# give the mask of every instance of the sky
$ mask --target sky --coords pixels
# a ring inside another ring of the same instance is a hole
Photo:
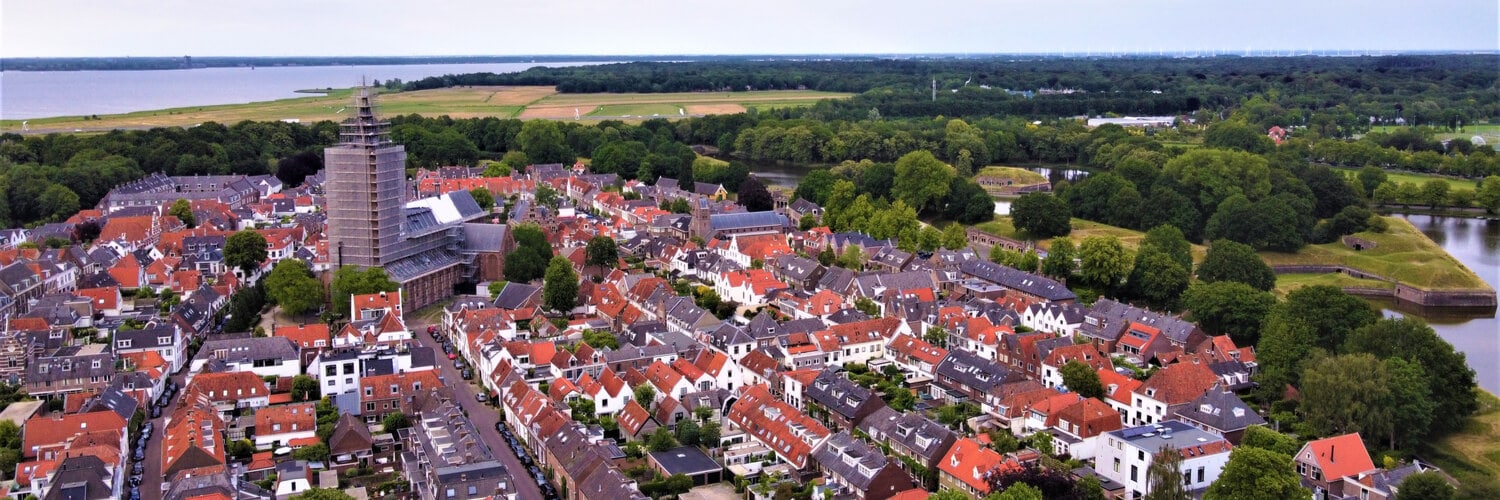
[[[953,0],[742,0],[738,1],[568,0],[518,2],[507,0],[251,0],[229,1],[177,0],[0,0],[0,57],[295,56],[795,54],[872,54],[1223,51],[1241,53],[1250,50],[1474,51],[1500,49],[1500,2],[1493,0],[1305,0],[1258,2],[1243,0]]]

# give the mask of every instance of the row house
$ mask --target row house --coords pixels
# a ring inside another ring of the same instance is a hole
[[[1178,421],[1167,421],[1156,424],[1131,427],[1105,433],[1095,459],[1095,470],[1103,477],[1123,485],[1127,495],[1136,498],[1152,493],[1151,468],[1163,448],[1174,448],[1182,457],[1176,475],[1183,478],[1183,487],[1192,497],[1200,496],[1219,476],[1228,461],[1232,446],[1228,441]]]
[[[767,262],[765,268],[769,270],[775,278],[791,285],[793,289],[801,291],[810,291],[817,288],[817,284],[827,269],[817,261],[812,259],[793,254],[786,254],[775,257]]]
[[[980,499],[990,494],[989,478],[1004,468],[1020,468],[1013,461],[1007,461],[998,453],[970,438],[963,438],[957,440],[938,465],[940,488],[957,491],[972,499]]]
[[[936,368],[948,354],[948,350],[943,348],[934,346],[928,342],[915,336],[906,334],[897,334],[885,347],[885,357],[893,362],[902,369],[909,382],[924,379],[930,380],[934,375]]]
[[[1119,343],[1127,330],[1134,324],[1154,329],[1170,345],[1188,349],[1201,344],[1208,337],[1197,324],[1179,318],[1118,302],[1104,297],[1090,306],[1078,331],[1086,340],[1099,345],[1102,352],[1115,352]],[[1134,341],[1137,346],[1141,346],[1142,341]]]
[[[1085,309],[1075,304],[1043,303],[1034,303],[1021,310],[1021,324],[1036,331],[1051,332],[1071,338],[1076,335],[1084,319]]]
[[[932,395],[952,403],[967,401],[980,402],[986,401],[985,395],[993,388],[1007,382],[1018,380],[1024,377],[995,362],[966,351],[953,350],[940,362],[935,372]]]
[[[1076,295],[1060,282],[1041,276],[983,260],[974,260],[961,263],[958,268],[966,276],[982,280],[1003,287],[1008,295],[1013,293],[1028,305],[1038,303],[1049,303],[1068,304],[1076,301]]]
[[[1070,362],[1079,362],[1089,367],[1091,372],[1097,372],[1101,370],[1113,370],[1113,364],[1111,358],[1098,350],[1094,344],[1070,344],[1051,349],[1041,363],[1041,370],[1038,379],[1045,386],[1051,388],[1060,388],[1064,387],[1061,370],[1063,366]],[[1071,338],[1061,337],[1070,342]]]
[[[189,390],[202,395],[219,412],[226,418],[242,409],[249,409],[253,410],[270,406],[270,390],[265,380],[250,372],[216,372],[214,373],[202,373],[192,379],[188,385]]]
[[[852,436],[848,430],[830,436],[814,453],[813,457],[824,479],[823,490],[838,498],[856,498],[862,500],[883,500],[891,498],[898,492],[912,488],[912,479],[895,464],[896,460],[887,459],[879,450]]]
[[[242,338],[209,340],[203,343],[197,354],[191,361],[187,378],[188,384],[207,367],[216,372],[247,371],[259,377],[289,378],[303,373],[300,355],[297,348],[290,339],[283,337],[244,337]]]
[[[104,350],[101,344],[90,344],[82,347],[72,346],[60,349],[51,355],[34,358],[29,364],[25,377],[26,394],[38,397],[59,396],[77,392],[96,393],[109,386],[115,374],[115,354]]]
[[[1167,419],[1179,408],[1190,403],[1204,394],[1216,384],[1217,378],[1205,364],[1195,361],[1172,364],[1155,371],[1132,395],[1130,422],[1134,425],[1147,425],[1157,423]]]
[[[386,415],[397,412],[401,412],[410,415],[415,414],[410,395],[422,393],[423,389],[431,389],[444,386],[437,369],[415,371],[362,377],[360,381],[360,395],[361,415],[368,424],[382,421]]]
[[[254,444],[260,449],[272,448],[280,446],[294,446],[308,442],[317,442],[316,433],[317,422],[314,403],[297,403],[263,408],[255,412]]]
[[[134,330],[117,329],[113,334],[114,351],[121,355],[151,351],[158,355],[169,364],[169,372],[176,373],[186,362],[187,337],[182,331],[178,324],[170,322]]]
[[[1054,440],[1054,450],[1059,454],[1067,454],[1082,461],[1093,458],[1097,452],[1098,437],[1105,433],[1121,429],[1123,425],[1120,413],[1101,400],[1093,398],[1081,398],[1060,410],[1051,413],[1046,422],[1047,427],[1053,430]]]
[[[841,355],[835,358],[834,362],[863,364],[883,356],[885,344],[899,334],[911,334],[910,327],[898,318],[887,317],[830,326],[827,330],[813,333],[819,343],[824,344],[833,343],[832,348]]]
[[[883,407],[864,419],[858,428],[866,434],[872,441],[886,445],[895,456],[907,458],[929,470],[935,470],[943,458],[958,440],[959,435],[946,426],[927,417],[919,412],[899,412],[888,407]],[[905,462],[898,460],[897,463],[905,468]],[[914,476],[916,471],[907,471]]]
[[[803,400],[818,404],[823,409],[824,419],[834,429],[852,429],[859,425],[864,419],[887,405],[870,390],[860,386],[848,378],[838,369],[830,367],[825,369],[803,389]]]
[[[772,451],[780,461],[784,462],[804,477],[813,470],[812,451],[830,436],[829,430],[820,423],[774,397],[765,386],[757,385],[741,388],[738,399],[731,407],[726,418],[734,427],[744,431],[749,437]]]

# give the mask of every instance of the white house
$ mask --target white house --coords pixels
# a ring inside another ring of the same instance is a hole
[[[1165,447],[1175,448],[1183,457],[1179,471],[1190,495],[1197,497],[1219,476],[1228,461],[1232,445],[1225,439],[1179,421],[1167,421],[1159,424],[1134,427],[1108,432],[1097,451],[1095,469],[1100,475],[1124,485],[1129,497],[1137,498],[1150,492],[1150,480],[1148,472],[1157,454]]]

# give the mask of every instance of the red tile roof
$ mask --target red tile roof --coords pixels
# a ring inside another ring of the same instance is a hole
[[[957,440],[938,465],[941,471],[948,474],[983,495],[989,493],[990,489],[987,480],[989,474],[1003,466],[1015,466],[1013,462],[1007,463],[1000,454],[969,438],[965,438]]]
[[[328,326],[322,323],[299,325],[277,325],[273,331],[273,336],[289,338],[299,348],[303,349],[320,347],[316,344],[321,341],[321,347],[326,347],[330,345],[330,334]]]
[[[1359,434],[1352,433],[1311,441],[1305,444],[1298,456],[1299,460],[1317,465],[1322,471],[1324,479],[1335,481],[1341,478],[1375,470],[1375,467]]]
[[[255,416],[256,434],[263,435],[309,431],[316,430],[316,422],[315,406],[312,402],[295,404],[272,406],[262,408],[256,411]],[[280,424],[280,430],[274,430],[277,424]]]
[[[73,437],[83,433],[98,430],[120,430],[126,428],[127,422],[116,413],[108,411],[76,414],[40,416],[35,416],[25,421],[23,436],[22,450],[25,457],[36,457],[36,447],[60,446]]]
[[[265,381],[253,372],[221,372],[217,373],[204,373],[195,375],[189,387],[201,390],[211,401],[220,402],[235,402],[242,398],[269,396],[269,390]]]

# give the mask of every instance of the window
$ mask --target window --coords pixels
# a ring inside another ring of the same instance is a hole
[[[158,337],[158,345],[169,345],[172,343],[170,337],[162,336],[164,337]]]
[[[123,349],[130,348],[133,342],[129,339],[122,339],[117,342],[117,347]]]
[[[375,411],[375,404],[373,403],[367,403],[366,408],[367,411],[371,411],[371,412]]]
[[[343,366],[343,374],[348,375],[354,373],[354,367],[353,363],[345,363]]]
[[[272,429],[273,432],[280,432],[281,430],[281,424],[279,423],[275,423],[277,424],[273,424]]]
[[[1204,482],[1205,478],[1205,468],[1200,466],[1197,470],[1197,480],[1199,483]]]
[[[1118,458],[1114,458],[1113,465],[1113,471],[1117,473],[1120,471],[1121,460]]]
[[[420,382],[414,382],[413,385],[413,392],[417,392],[421,391],[421,387],[422,387]]]
[[[1144,461],[1145,460],[1145,456],[1144,451],[1140,450],[1138,450],[1138,460]]]
[[[448,488],[445,493],[447,498],[452,498],[456,496],[456,490],[453,488]]]
[[[399,390],[399,386],[395,384],[391,384],[390,387],[390,393],[393,395],[398,394]]]
[[[330,387],[332,387],[336,384],[336,380],[334,379],[328,379],[326,384]]]
[[[373,394],[373,388],[371,387],[366,387],[365,386],[364,391],[365,396],[372,396]]]
[[[91,366],[93,369],[97,369],[101,367],[101,361],[97,359],[93,360],[92,361]]]
[[[1191,485],[1192,474],[1191,471],[1183,473],[1183,483],[1186,487],[1186,485]]]
[[[468,494],[471,495],[477,495],[478,491],[477,490],[477,486],[470,485],[469,487],[468,485]]]
[[[330,366],[325,367],[325,376],[337,376],[337,367],[333,365],[328,365]]]
[[[1134,465],[1130,466],[1130,480],[1133,482],[1138,480],[1138,467]]]

